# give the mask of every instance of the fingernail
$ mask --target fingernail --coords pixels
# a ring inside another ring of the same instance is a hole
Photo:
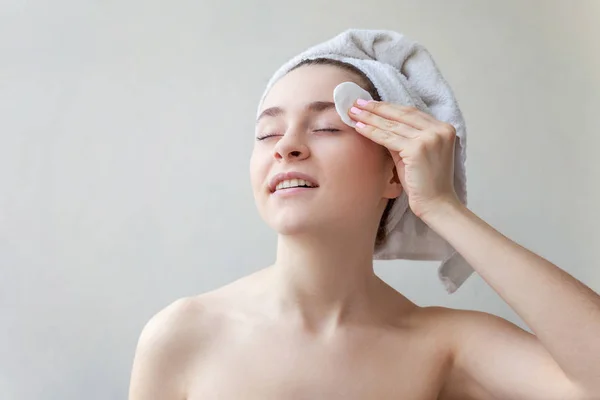
[[[362,99],[358,98],[360,99],[356,99],[358,100],[356,101],[358,105],[363,106],[369,103],[371,101],[369,101]]]
[[[356,123],[356,127],[361,128],[365,127],[366,125],[363,123],[359,121],[357,122]]]
[[[361,113],[363,111],[355,107],[352,107],[350,110],[352,113],[357,114]]]

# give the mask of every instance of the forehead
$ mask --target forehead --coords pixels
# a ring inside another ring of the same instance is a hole
[[[335,66],[327,65],[307,65],[298,68],[290,72],[278,80],[270,89],[261,107],[261,110],[271,107],[276,106],[287,108],[301,107],[305,104],[315,101],[333,101],[333,90],[338,84],[348,81],[354,82],[364,87],[359,76],[354,73]]]

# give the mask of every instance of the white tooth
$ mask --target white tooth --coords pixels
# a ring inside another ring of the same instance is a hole
[[[315,187],[317,186],[305,180],[301,179],[291,179],[289,180],[285,180],[276,185],[276,190],[278,190],[288,188],[302,186]]]

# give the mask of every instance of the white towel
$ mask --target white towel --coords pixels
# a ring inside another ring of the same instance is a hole
[[[452,124],[456,130],[457,136],[455,148],[454,183],[455,190],[461,202],[467,205],[466,176],[465,166],[466,158],[466,132],[464,119],[451,89],[441,74],[429,52],[421,45],[398,32],[383,30],[349,29],[331,39],[310,48],[294,57],[279,68],[269,81],[259,103],[258,113],[269,90],[275,82],[303,60],[318,58],[329,58],[351,64],[364,72],[374,85],[383,101],[400,104],[414,106],[439,120]],[[408,196],[403,192],[392,207],[386,228],[388,235],[381,248],[374,253],[374,259],[384,260],[399,259],[441,261],[437,274],[448,293],[454,293],[474,271],[462,256],[449,244],[413,213],[408,204]]]

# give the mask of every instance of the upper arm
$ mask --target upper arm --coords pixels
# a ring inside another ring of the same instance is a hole
[[[584,399],[581,390],[562,370],[549,353],[535,336],[502,318],[486,313],[474,311],[453,310],[451,325],[454,360],[451,373],[440,399],[458,399],[547,400]]]
[[[129,400],[178,400],[186,398],[186,367],[190,364],[197,341],[198,336],[193,322],[198,319],[198,307],[192,299],[185,298],[176,301],[165,308],[151,318],[144,327],[140,335],[136,349],[131,375],[129,393]]]

